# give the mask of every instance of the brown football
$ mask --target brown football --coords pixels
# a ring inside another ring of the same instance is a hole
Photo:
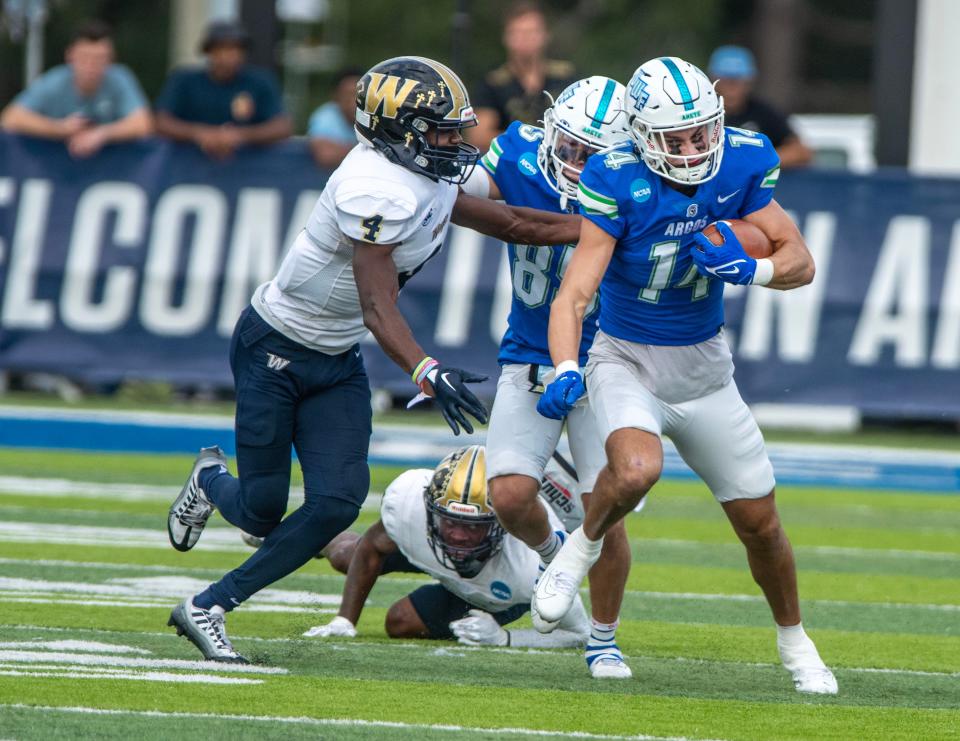
[[[728,219],[727,222],[748,255],[756,259],[769,257],[773,251],[772,244],[765,234],[755,225],[740,219]],[[713,245],[723,245],[723,238],[716,226],[714,222],[701,231]]]

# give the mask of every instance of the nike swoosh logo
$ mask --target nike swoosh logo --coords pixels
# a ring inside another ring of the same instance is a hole
[[[719,269],[715,271],[717,275],[737,275],[739,272],[739,268],[735,267],[727,270]]]
[[[737,190],[730,194],[726,196],[720,196],[718,195],[717,199],[718,203],[724,203],[734,196],[739,193],[741,189],[737,189]]]
[[[444,372],[446,373],[441,374],[441,378],[446,385],[452,390],[456,390],[455,389],[446,377],[449,375],[449,372]]]
[[[359,351],[355,351],[355,357],[359,357],[361,356],[361,352]]]
[[[746,262],[745,260],[739,259],[717,267],[709,271],[716,275],[738,275],[740,271],[738,265]]]

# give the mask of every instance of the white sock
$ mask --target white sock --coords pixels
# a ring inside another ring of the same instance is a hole
[[[791,671],[801,668],[826,668],[814,644],[804,631],[802,623],[792,626],[783,626],[777,625],[777,644],[781,659],[785,667]]]
[[[223,607],[217,604],[214,604],[209,611],[217,614],[224,615],[226,611]]]
[[[544,564],[549,564],[560,549],[563,544],[557,532],[552,531],[546,540],[542,543],[534,548],[539,555]]]
[[[614,644],[616,630],[619,624],[619,619],[610,624],[600,622],[595,619],[591,619],[591,627],[590,644]]]
[[[594,563],[599,556],[603,543],[603,538],[596,540],[589,539],[585,534],[582,525],[569,535],[569,540],[571,547],[576,548],[584,557]]]

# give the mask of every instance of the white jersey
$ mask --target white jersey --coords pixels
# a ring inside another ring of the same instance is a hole
[[[519,540],[506,533],[500,551],[488,560],[478,575],[468,580],[445,567],[438,561],[428,541],[425,503],[423,494],[433,475],[431,469],[414,469],[401,474],[386,489],[381,502],[381,519],[387,533],[410,563],[436,579],[447,589],[472,605],[492,613],[498,612],[519,604],[528,605],[532,596],[540,561],[538,554]],[[548,510],[552,529],[562,528],[558,519]]]
[[[274,279],[257,288],[251,305],[276,331],[309,348],[331,355],[345,352],[366,334],[353,269],[354,246],[351,240],[397,246],[391,255],[400,277],[400,286],[440,249],[449,227],[449,220],[458,192],[457,185],[444,181],[435,182],[395,164],[373,148],[361,143],[353,149],[330,177],[305,226],[286,255]]]

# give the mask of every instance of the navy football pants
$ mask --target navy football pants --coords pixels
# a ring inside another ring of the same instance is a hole
[[[236,441],[239,478],[210,467],[201,473],[200,484],[225,520],[245,531],[266,538],[255,554],[200,595],[200,602],[216,603],[228,610],[307,563],[329,541],[352,524],[369,489],[368,449],[371,432],[371,406],[368,380],[358,345],[335,357],[311,350],[274,331],[250,306],[239,319],[231,344],[231,364],[236,386]],[[295,448],[304,476],[305,504],[284,519],[290,485],[291,445]]]

